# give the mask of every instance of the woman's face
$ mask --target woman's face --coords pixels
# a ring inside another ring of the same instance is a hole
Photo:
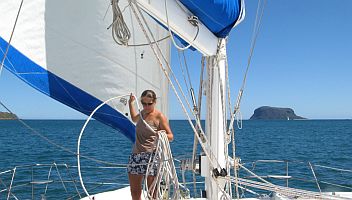
[[[143,107],[143,108],[145,111],[150,112],[154,110],[155,102],[153,98],[147,97],[142,97],[141,99],[141,103]]]

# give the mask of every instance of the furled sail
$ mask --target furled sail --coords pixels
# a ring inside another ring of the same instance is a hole
[[[85,114],[89,114],[102,102],[113,97],[131,93],[138,95],[145,89],[154,89],[158,96],[158,107],[167,114],[168,85],[156,60],[148,45],[135,46],[131,47],[120,46],[115,43],[108,28],[112,22],[111,2],[106,0],[77,0],[73,1],[67,0],[53,1],[37,0],[25,1],[19,12],[21,0],[1,0],[0,5],[1,20],[0,25],[0,57],[3,58],[15,21],[18,10],[19,16],[7,56],[4,64],[5,68],[34,88],[68,106]],[[135,139],[134,126],[126,115],[129,109],[125,105],[129,96],[104,106],[95,114],[94,118],[117,129],[132,141]],[[131,31],[131,38],[128,44],[147,44],[141,31],[132,13],[128,7],[127,1],[120,1],[119,6],[124,9],[125,20]],[[167,36],[166,31],[147,15],[148,24],[157,39]],[[166,40],[159,42],[163,53],[169,60],[169,42]]]
[[[240,0],[204,0],[200,1],[194,0],[179,0],[184,5],[205,24],[212,33],[218,37],[222,38],[226,37],[237,22],[242,20],[244,16],[244,2]]]

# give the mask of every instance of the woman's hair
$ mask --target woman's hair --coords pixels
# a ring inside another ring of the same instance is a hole
[[[155,92],[152,90],[146,90],[142,92],[141,97],[145,97],[152,98],[155,102],[156,98],[157,100]]]

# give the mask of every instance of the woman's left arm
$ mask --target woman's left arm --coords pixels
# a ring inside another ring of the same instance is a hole
[[[160,114],[160,128],[161,130],[165,130],[169,141],[172,141],[174,137],[168,122],[167,118],[161,113]]]

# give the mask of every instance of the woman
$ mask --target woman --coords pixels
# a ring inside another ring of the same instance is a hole
[[[165,131],[169,140],[169,141],[173,140],[173,134],[169,126],[167,118],[159,111],[155,109],[156,99],[156,95],[154,91],[150,90],[145,90],[141,95],[141,102],[143,109],[139,115],[134,108],[134,103],[135,99],[133,95],[130,95],[129,104],[130,113],[132,121],[136,123],[136,139],[135,143],[133,147],[132,153],[129,158],[128,171],[128,176],[130,184],[131,195],[133,200],[140,200],[141,198],[142,184],[143,178],[146,173],[147,169],[147,163],[154,158],[158,136],[158,131]],[[152,168],[149,173],[147,177],[148,189],[152,183],[157,172],[157,165],[151,165]],[[153,129],[152,131],[150,127]]]

